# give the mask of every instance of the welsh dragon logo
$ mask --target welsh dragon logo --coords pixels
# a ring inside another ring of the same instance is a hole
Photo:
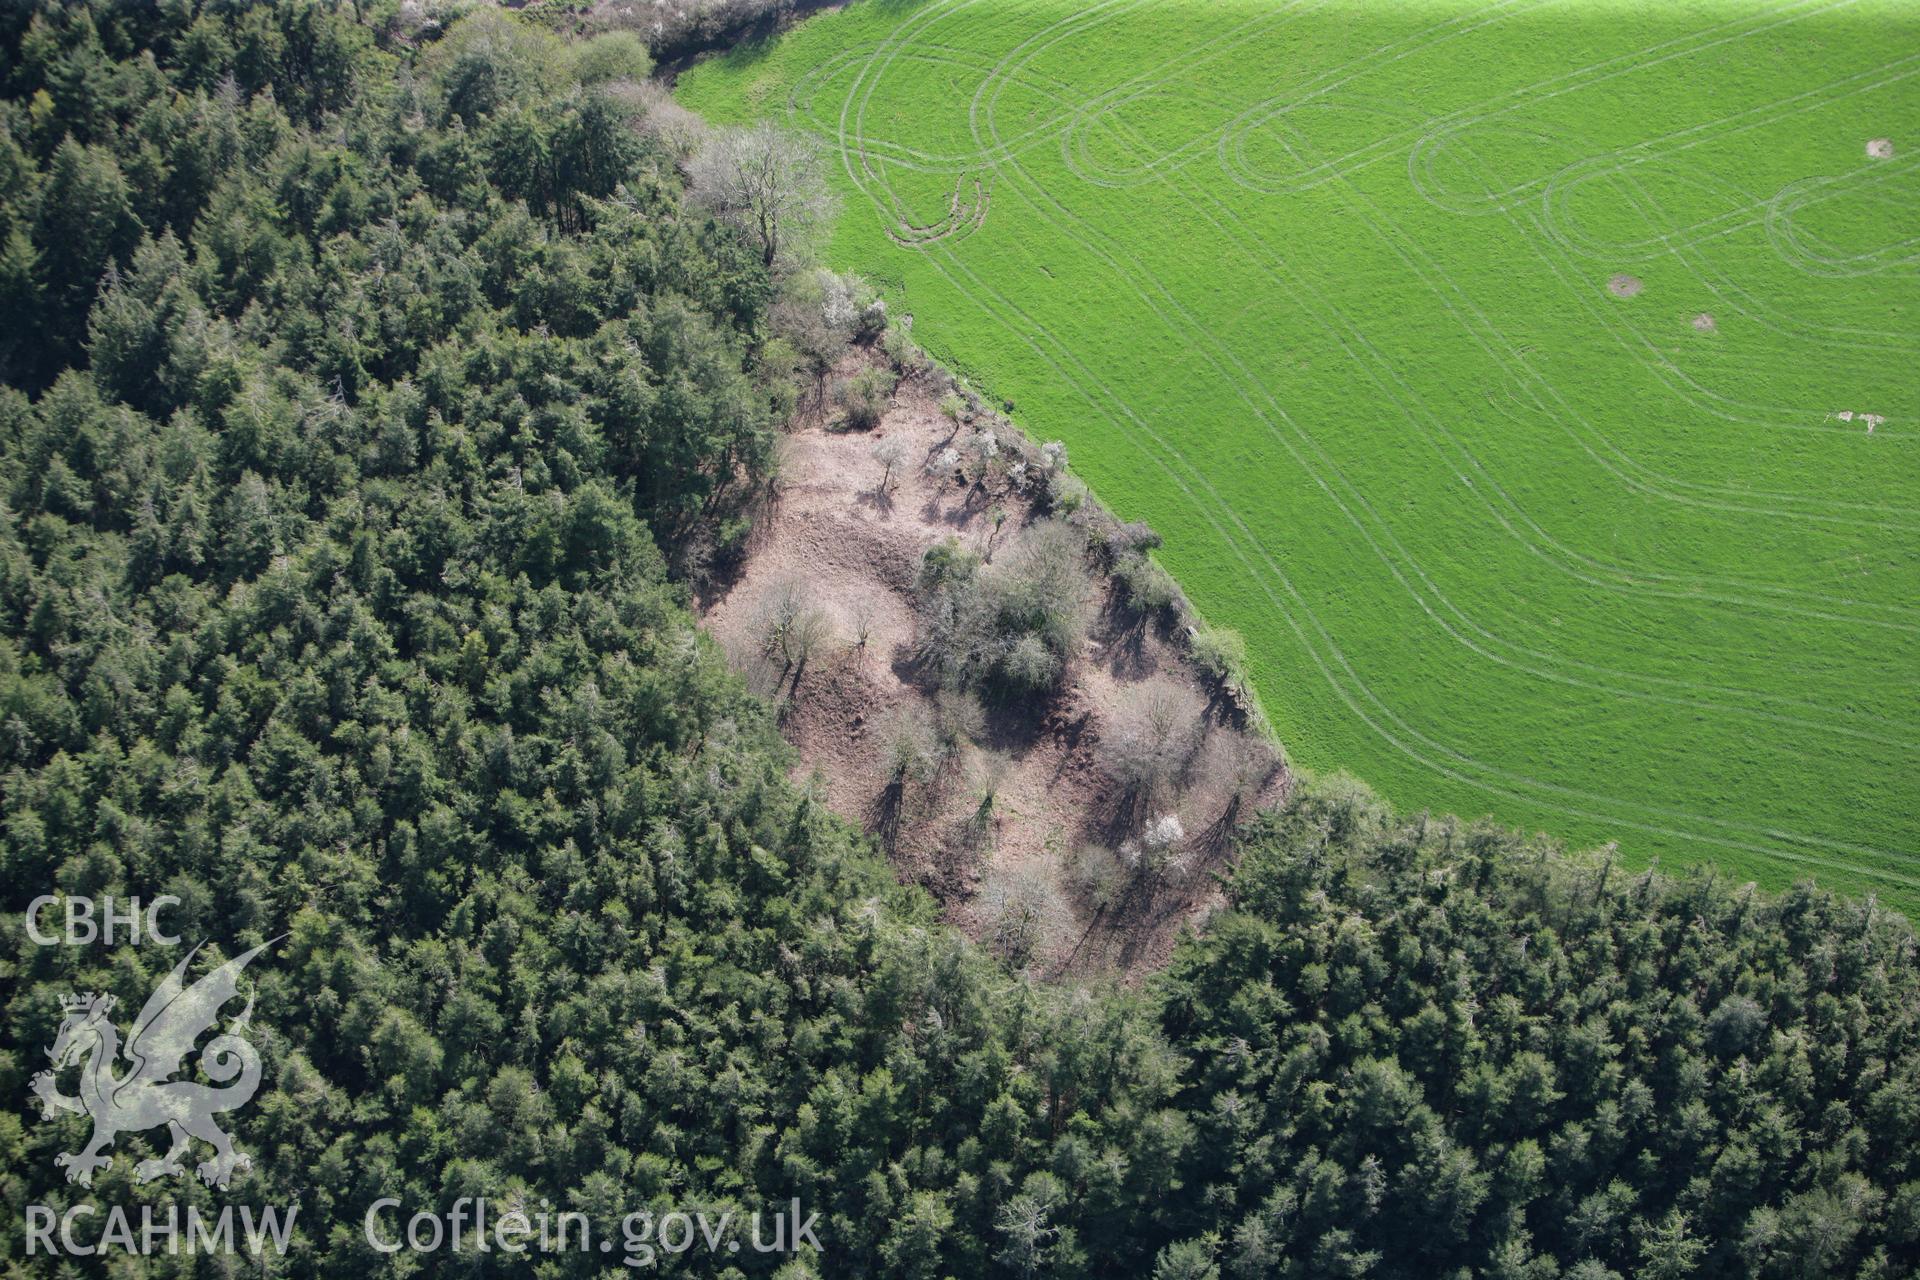
[[[169,1079],[178,1072],[200,1035],[212,1026],[222,1006],[238,996],[239,974],[272,940],[230,960],[188,987],[183,977],[199,946],[182,959],[147,999],[122,1049],[118,1030],[108,1017],[116,1001],[111,995],[87,993],[61,997],[65,1016],[49,1054],[54,1067],[33,1077],[32,1087],[49,1119],[61,1111],[87,1114],[95,1123],[91,1139],[81,1151],[56,1156],[69,1181],[90,1186],[94,1172],[110,1163],[108,1151],[118,1133],[167,1126],[173,1144],[163,1156],[138,1162],[134,1173],[140,1183],[185,1172],[181,1160],[195,1138],[214,1147],[214,1157],[195,1166],[207,1184],[225,1188],[233,1172],[251,1164],[214,1120],[215,1114],[242,1106],[252,1098],[261,1080],[258,1052],[239,1034],[249,1021],[253,999],[225,1031],[208,1042],[197,1061],[201,1073],[223,1087]],[[81,1063],[78,1097],[60,1094],[54,1074],[75,1063]],[[122,1075],[113,1074],[117,1053],[129,1064]]]

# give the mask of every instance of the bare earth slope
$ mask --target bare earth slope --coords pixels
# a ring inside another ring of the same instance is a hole
[[[1237,707],[1192,668],[1174,639],[1180,624],[1147,621],[1125,607],[1109,579],[1099,576],[1088,644],[1058,693],[1043,705],[986,704],[980,725],[926,786],[901,787],[887,761],[884,739],[902,716],[934,717],[938,686],[916,659],[915,576],[924,551],[950,536],[999,558],[1015,554],[1040,517],[1029,498],[1008,485],[988,490],[924,466],[968,431],[940,413],[928,377],[904,379],[875,431],[845,431],[825,413],[803,413],[791,431],[779,491],[760,522],[743,570],[703,611],[706,625],[759,690],[780,701],[785,732],[834,810],[880,835],[901,875],[927,885],[963,929],[1045,974],[1140,971],[1161,964],[1183,925],[1199,921],[1219,899],[1213,873],[1225,864],[1234,820],[1283,797],[1289,778],[1277,755],[1241,722]],[[1148,696],[1191,717],[1176,794],[1148,801],[1111,777],[1101,745]],[[767,619],[794,601],[825,616],[827,636],[797,665],[769,652]],[[1158,875],[1130,870],[1122,850],[1151,821],[1172,812],[1182,832],[1176,870]],[[873,449],[881,438],[904,442],[904,457],[884,498]],[[841,369],[848,373],[875,356],[856,351]],[[993,509],[1005,515],[996,535]]]

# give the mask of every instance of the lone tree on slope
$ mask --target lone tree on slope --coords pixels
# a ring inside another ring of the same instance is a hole
[[[886,437],[874,443],[869,452],[873,460],[883,466],[882,474],[876,492],[884,497],[891,487],[896,470],[906,458],[908,452],[905,442],[897,437]]]
[[[835,212],[836,202],[826,182],[822,151],[816,139],[762,122],[750,127],[714,131],[696,153],[689,166],[691,195],[715,215],[744,229],[761,248],[764,264],[770,268],[804,248]]]

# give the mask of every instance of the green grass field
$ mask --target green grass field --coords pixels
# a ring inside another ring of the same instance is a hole
[[[1103,501],[1166,535],[1162,556],[1209,619],[1247,634],[1261,700],[1297,761],[1354,771],[1399,805],[1484,814],[1588,844],[1617,839],[1628,862],[1714,863],[1772,887],[1804,877],[1920,910],[1920,3],[1503,0],[1485,5],[1163,0],[865,0],[683,76],[681,99],[717,122],[771,116],[824,137],[846,202],[828,256],[883,283],[931,352],[1001,398],[1036,438],[1060,438]]]

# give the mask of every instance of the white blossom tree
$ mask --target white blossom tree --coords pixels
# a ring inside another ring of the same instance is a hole
[[[719,217],[743,229],[761,250],[764,263],[770,268],[803,250],[832,217],[837,204],[826,182],[822,148],[816,139],[763,122],[749,127],[714,131],[698,149],[689,164],[690,192],[694,199]]]

